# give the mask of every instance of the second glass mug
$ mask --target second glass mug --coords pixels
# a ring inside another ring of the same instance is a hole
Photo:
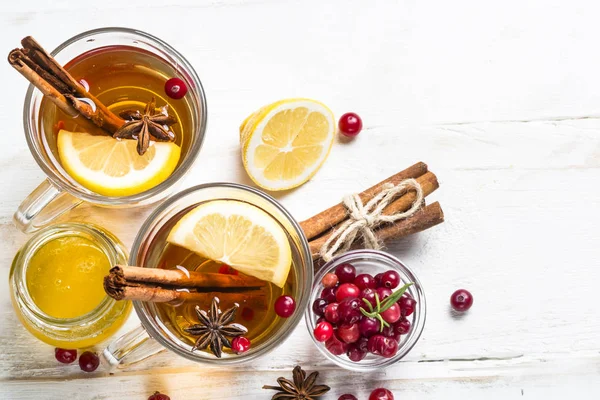
[[[151,35],[140,31],[124,28],[102,28],[82,33],[68,40],[56,48],[51,54],[59,63],[64,64],[85,52],[105,46],[120,45],[132,46],[150,52],[170,64],[175,74],[187,83],[189,91],[186,97],[190,104],[193,129],[189,151],[185,154],[173,174],[160,184],[144,192],[129,196],[114,197],[99,195],[79,185],[62,170],[43,142],[44,133],[39,120],[39,113],[43,95],[31,84],[26,95],[23,114],[25,135],[30,150],[34,158],[47,177],[22,203],[14,215],[14,223],[22,232],[31,232],[41,228],[62,214],[85,201],[99,206],[110,207],[127,207],[150,204],[162,199],[170,193],[175,183],[181,179],[193,164],[201,148],[206,128],[207,118],[205,94],[199,78],[190,63],[170,45]]]
[[[275,199],[256,189],[242,185],[230,183],[213,183],[193,187],[176,194],[164,201],[147,219],[142,226],[133,244],[130,254],[129,264],[146,268],[153,268],[152,261],[153,256],[164,244],[162,237],[167,226],[183,213],[198,204],[215,200],[233,200],[249,203],[270,214],[280,225],[287,234],[292,252],[293,267],[289,273],[295,273],[296,310],[293,315],[282,322],[268,339],[240,355],[229,354],[221,359],[200,351],[191,352],[192,346],[179,338],[160,320],[154,303],[133,301],[134,307],[141,322],[140,326],[112,342],[103,352],[103,356],[112,367],[122,368],[145,359],[163,350],[168,349],[183,357],[196,362],[212,364],[234,364],[249,361],[265,354],[272,350],[286,339],[303,317],[303,310],[308,306],[314,275],[312,257],[307,239],[297,221]]]

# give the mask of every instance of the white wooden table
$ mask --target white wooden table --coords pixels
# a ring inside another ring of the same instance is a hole
[[[11,308],[6,277],[14,254],[28,237],[17,232],[10,218],[20,202],[44,177],[28,151],[22,131],[21,114],[26,82],[4,62],[0,65],[3,89],[0,111],[3,144],[0,148],[0,260],[4,278],[0,280],[0,399],[144,399],[158,389],[175,399],[269,399],[261,387],[291,373],[294,364],[321,371],[323,381],[333,388],[326,400],[350,391],[365,400],[373,387],[391,388],[397,399],[600,399],[600,315],[598,311],[600,195],[600,109],[599,2],[589,1],[547,1],[301,0],[51,1],[5,1],[0,12],[0,49],[7,54],[25,35],[33,35],[49,49],[81,31],[104,26],[129,26],[150,32],[172,44],[192,62],[204,83],[208,96],[209,126],[203,152],[184,186],[213,181],[249,182],[239,162],[238,125],[246,115],[262,105],[284,97],[307,96],[326,102],[338,116],[352,110],[364,117],[365,129],[352,143],[336,143],[328,161],[311,182],[278,198],[300,220],[338,201],[343,193],[360,190],[419,160],[427,162],[440,179],[441,189],[431,197],[441,202],[447,218],[443,225],[390,246],[390,250],[414,269],[424,284],[428,300],[427,324],[421,340],[405,360],[387,370],[370,374],[347,373],[327,361],[313,346],[303,323],[275,353],[247,366],[213,370],[164,353],[136,367],[111,375],[105,369],[86,375],[76,366],[57,365],[51,348],[35,340],[20,326]],[[101,223],[130,246],[139,225],[151,209],[114,211],[82,206],[67,218]],[[473,292],[476,302],[468,314],[456,319],[449,311],[449,295],[460,286]],[[138,324],[134,315],[125,328]]]

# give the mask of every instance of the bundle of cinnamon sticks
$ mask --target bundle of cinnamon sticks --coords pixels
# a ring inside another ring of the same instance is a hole
[[[21,40],[22,48],[12,50],[8,56],[8,63],[26,78],[63,112],[72,117],[82,116],[111,135],[127,122],[116,115],[86,89],[81,83],[76,80],[37,42],[30,35]]]
[[[383,242],[407,236],[427,229],[443,222],[444,215],[439,203],[435,202],[428,205],[424,205],[415,213],[409,217],[390,224],[384,224],[375,228],[374,232],[377,238]],[[320,252],[322,247],[337,228],[349,217],[345,205],[339,203],[300,223],[303,230],[309,242],[312,255],[315,260],[320,259]],[[435,191],[439,186],[436,175],[428,170],[427,164],[419,162],[406,169],[386,179],[358,194],[361,201],[365,204],[372,199],[388,184],[397,185],[407,179],[415,179],[422,189],[423,196],[427,196]],[[416,193],[413,189],[403,193],[384,208],[383,215],[391,215],[408,210],[416,199]],[[355,243],[355,247],[359,247],[361,243]]]
[[[181,269],[173,269],[145,268],[133,266],[123,266],[117,265],[111,269],[109,275],[104,278],[104,290],[111,297],[117,300],[131,300],[177,304],[187,301],[192,301],[198,303],[205,303],[209,302],[220,293],[228,292],[227,297],[231,301],[247,305],[256,309],[266,309],[267,303],[265,292],[258,290],[265,286],[265,282],[261,280],[250,276],[215,273],[203,273]]]

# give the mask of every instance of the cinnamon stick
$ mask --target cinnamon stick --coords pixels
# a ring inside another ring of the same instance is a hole
[[[342,203],[339,203],[300,223],[300,225],[309,241],[324,232],[343,221],[347,216],[346,210]],[[380,192],[383,186],[388,183],[395,185],[406,179],[413,178],[417,178],[425,174],[428,169],[426,164],[422,162],[418,162],[410,167],[382,181],[359,194],[361,201],[365,203],[372,199],[376,194]]]
[[[390,215],[407,211],[412,205],[416,198],[416,193],[413,189],[409,191],[395,200],[383,209],[382,215]],[[434,191],[440,187],[436,176],[433,172],[428,172],[416,179],[423,191],[423,197],[430,195]],[[311,246],[320,247],[326,242],[333,233],[336,227],[333,227],[329,232],[310,242]]]
[[[145,268],[134,266],[125,266],[117,265],[110,270],[110,274],[117,280],[125,282],[137,282],[154,283],[166,286],[170,286],[184,288],[232,288],[257,289],[265,286],[265,282],[257,278],[245,275],[236,275],[216,273],[200,273],[200,272],[175,269]]]
[[[444,221],[444,214],[438,201],[426,206],[419,210],[413,215],[407,218],[379,228],[375,230],[375,235],[382,241],[387,241],[400,238],[425,230],[441,223]],[[309,243],[313,259],[318,259],[320,256],[319,252],[326,240],[320,238]]]
[[[9,53],[8,60],[10,64],[55,104],[60,109],[72,117],[81,115],[109,133],[112,134],[125,124],[124,120],[113,113],[101,102],[86,90],[84,86],[76,80],[29,35],[21,41],[23,48],[14,50]],[[88,99],[95,106],[93,107],[80,99]]]

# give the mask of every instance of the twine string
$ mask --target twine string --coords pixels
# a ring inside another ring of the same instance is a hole
[[[414,179],[405,179],[395,186],[389,183],[385,184],[380,192],[364,205],[358,194],[347,195],[343,199],[343,203],[348,213],[348,219],[337,228],[320,249],[320,256],[326,262],[331,260],[335,254],[348,251],[358,236],[362,236],[366,248],[380,250],[383,245],[376,235],[374,231],[378,226],[384,223],[392,223],[410,217],[421,207],[424,198],[423,191],[419,183]],[[383,210],[396,198],[411,189],[415,189],[416,198],[408,210],[389,215],[383,215]]]

